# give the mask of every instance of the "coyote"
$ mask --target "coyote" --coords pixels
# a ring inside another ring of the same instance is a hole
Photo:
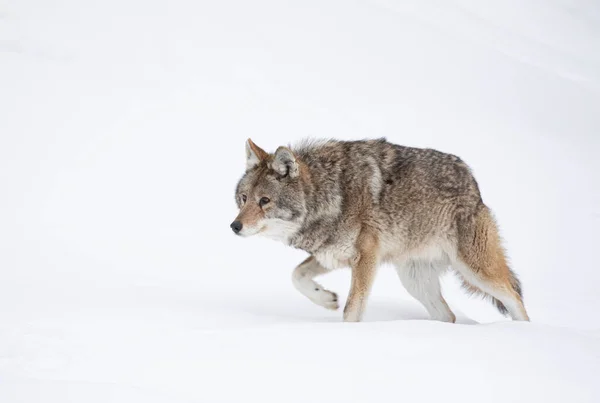
[[[450,267],[456,272],[469,292],[489,297],[502,314],[510,314],[513,320],[529,320],[524,306],[520,282],[508,265],[495,221],[489,208],[483,203],[477,183],[467,165],[458,157],[431,149],[419,149],[392,144],[384,139],[355,141],[306,141],[294,147],[280,147],[271,155],[248,139],[246,143],[246,171],[237,186],[235,197],[240,211],[230,227],[236,235],[245,236],[261,234],[307,252],[311,255],[294,270],[292,277],[294,287],[317,305],[334,310],[339,308],[337,295],[314,281],[315,277],[341,267],[351,267],[351,286],[344,310],[344,321],[356,322],[361,320],[378,266],[386,262],[394,265],[402,283],[411,295],[424,305],[433,320],[454,322],[456,318],[441,294],[439,277]]]

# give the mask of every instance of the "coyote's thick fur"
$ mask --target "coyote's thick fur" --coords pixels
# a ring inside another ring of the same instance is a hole
[[[516,320],[528,320],[519,281],[508,265],[495,222],[490,210],[483,202],[476,182],[468,167],[460,158],[434,150],[403,147],[380,139],[364,141],[334,141],[306,142],[296,147],[279,147],[275,153],[269,154],[248,139],[246,146],[246,171],[236,189],[236,201],[241,211],[230,227],[242,237],[261,233],[307,252],[311,255],[293,271],[293,284],[298,290],[316,304],[331,309],[338,309],[338,297],[314,281],[314,277],[340,267],[350,267],[352,271],[351,287],[344,311],[344,321],[359,321],[362,317],[378,265],[388,262],[395,266],[402,282],[411,295],[423,304],[433,319],[454,322],[455,316],[444,299],[440,289],[439,276],[452,266],[468,290],[491,298],[498,309]]]

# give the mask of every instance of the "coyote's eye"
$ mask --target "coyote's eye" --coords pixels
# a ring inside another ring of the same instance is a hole
[[[243,203],[245,203],[247,199],[247,197],[244,193],[241,197]]]
[[[259,202],[259,206],[261,207],[265,205],[270,202],[270,199],[266,197],[262,197]]]

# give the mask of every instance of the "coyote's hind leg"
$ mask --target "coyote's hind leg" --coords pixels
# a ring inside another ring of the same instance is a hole
[[[442,295],[439,278],[446,268],[444,265],[426,261],[412,260],[401,265],[396,265],[396,269],[402,283],[409,293],[416,299],[424,305],[433,320],[454,323],[456,319]]]

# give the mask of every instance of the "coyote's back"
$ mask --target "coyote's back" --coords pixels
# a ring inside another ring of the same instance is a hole
[[[386,261],[394,264],[404,285],[413,296],[423,303],[434,319],[454,321],[454,316],[441,295],[438,278],[450,265],[458,272],[468,290],[491,297],[498,308],[516,319],[528,319],[523,305],[520,284],[507,265],[495,222],[489,210],[483,203],[478,186],[469,168],[460,158],[434,150],[404,147],[380,140],[346,142],[338,141],[307,142],[291,148],[281,147],[273,154],[268,154],[249,140],[247,144],[247,171],[237,186],[236,198],[241,212],[231,227],[240,235],[262,234],[280,239],[293,246],[307,251],[311,256],[295,270],[294,285],[315,303],[331,308],[337,307],[337,297],[314,282],[313,277],[339,267],[351,266],[353,274],[352,287],[345,310],[345,320],[360,320],[377,265]]]

